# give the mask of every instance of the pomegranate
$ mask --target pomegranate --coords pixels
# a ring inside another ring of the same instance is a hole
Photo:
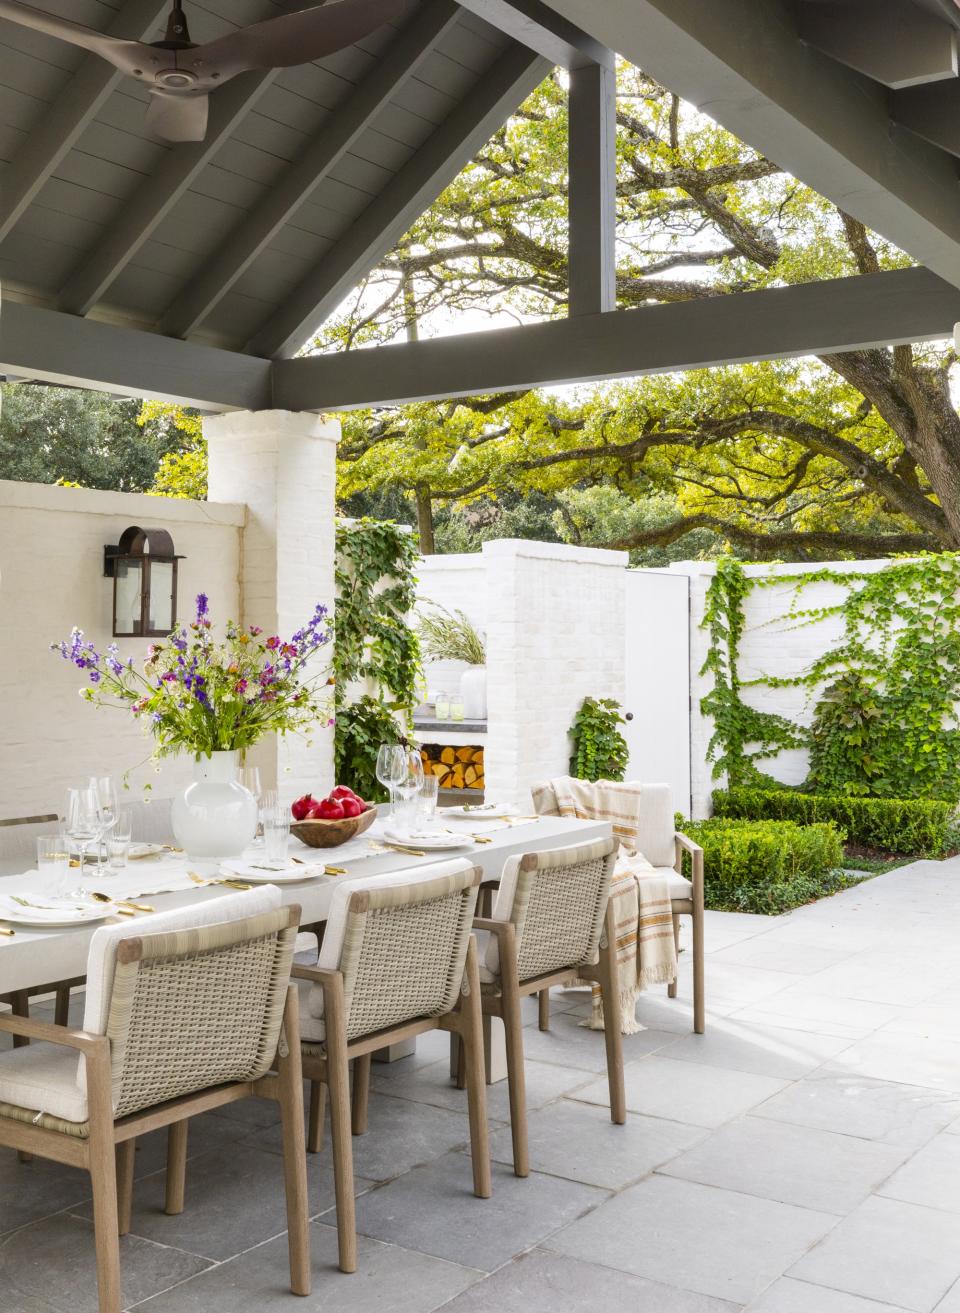
[[[308,817],[312,808],[316,803],[311,794],[308,793],[294,801],[291,806],[291,811],[293,818],[297,821],[302,821]]]

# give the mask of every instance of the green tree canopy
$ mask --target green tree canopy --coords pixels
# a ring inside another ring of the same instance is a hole
[[[425,549],[433,550],[435,509],[498,499],[508,490],[537,491],[553,498],[570,535],[592,506],[590,537],[605,523],[613,545],[665,548],[693,531],[718,535],[755,555],[880,554],[893,551],[960,546],[960,421],[949,392],[953,350],[899,347],[637,380],[558,396],[529,394],[420,405],[346,416],[341,458],[342,496],[402,489],[415,506]],[[619,70],[617,296],[622,307],[714,296],[905,265],[908,258],[631,66]],[[448,330],[458,313],[530,320],[567,312],[566,97],[562,74],[552,75],[356,291],[342,312],[322,329],[313,349],[340,350]],[[597,487],[636,505],[654,497],[651,515],[600,515]]]

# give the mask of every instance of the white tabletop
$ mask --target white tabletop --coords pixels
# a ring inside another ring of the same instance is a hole
[[[498,879],[506,857],[519,852],[559,847],[606,837],[611,833],[609,823],[543,816],[534,821],[509,823],[470,821],[458,823],[468,832],[481,833],[492,841],[451,852],[435,852],[423,857],[373,849],[369,841],[381,833],[382,821],[378,820],[364,836],[338,849],[312,850],[291,839],[291,850],[304,859],[344,866],[348,877],[320,877],[280,885],[284,903],[299,903],[303,925],[325,920],[337,880],[404,869],[414,870],[448,857],[467,856],[483,869],[486,878]],[[85,975],[89,942],[97,925],[64,928],[36,928],[16,925],[14,937],[0,937],[0,995]],[[158,912],[181,907],[232,892],[224,886],[206,886],[144,896]],[[168,871],[173,875],[183,874],[190,866],[183,857],[158,858],[142,866],[145,887]],[[0,877],[0,890],[20,891],[7,882],[23,881],[21,876]],[[85,887],[97,887],[88,878]]]

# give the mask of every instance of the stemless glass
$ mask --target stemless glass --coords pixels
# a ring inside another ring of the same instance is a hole
[[[108,832],[106,841],[108,862],[108,869],[111,873],[115,873],[127,867],[132,836],[132,819],[130,811],[119,811],[112,826]]]
[[[388,791],[390,799],[390,812],[392,817],[395,800],[395,788],[405,773],[405,765],[404,750],[399,744],[382,744],[378,751],[376,767],[376,776],[378,780]]]
[[[82,889],[87,851],[90,844],[100,840],[104,831],[103,816],[97,790],[88,786],[67,789],[67,794],[64,824],[64,832],[76,846],[80,856],[80,867],[79,882]]]
[[[278,805],[264,812],[263,818],[265,853],[266,861],[271,865],[286,866],[287,856],[291,817],[287,810]]]
[[[69,874],[69,856],[65,839],[61,834],[50,834],[37,837],[37,867],[39,875],[43,878],[48,891],[59,895]]]
[[[419,804],[419,818],[425,829],[429,829],[435,821],[438,798],[439,781],[437,776],[430,774],[425,774],[422,780],[418,798]]]

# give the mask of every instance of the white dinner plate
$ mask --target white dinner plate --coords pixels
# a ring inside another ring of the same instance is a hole
[[[491,803],[446,807],[442,808],[441,814],[444,818],[451,817],[459,819],[483,820],[507,819],[516,815],[518,811],[516,807],[509,804],[499,804]]]
[[[84,924],[104,920],[116,914],[116,906],[111,903],[102,903],[81,898],[62,898],[38,894],[28,899],[35,906],[26,906],[16,901],[15,895],[0,895],[0,920],[41,927],[60,927]]]
[[[385,830],[383,836],[385,842],[412,849],[419,849],[425,851],[439,851],[473,847],[473,839],[467,835],[462,836],[439,830],[433,830],[400,834],[390,830]]]
[[[226,873],[252,883],[271,883],[278,884],[300,882],[324,875],[324,863],[311,863],[307,865],[299,865],[292,863],[274,866],[267,862],[246,862],[238,860],[221,863],[221,869]]]

